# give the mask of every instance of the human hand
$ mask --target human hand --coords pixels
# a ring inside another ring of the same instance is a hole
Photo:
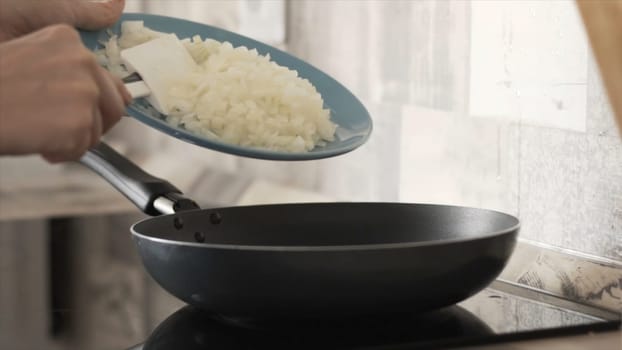
[[[93,54],[83,46],[76,30],[67,25],[54,25],[10,41],[0,44],[0,154],[20,155],[38,153],[51,162],[57,162],[77,159],[90,147],[96,144],[103,133],[119,120],[131,98],[120,80],[114,77],[98,65]]]
[[[99,29],[110,25],[117,21],[123,10],[126,0],[0,0],[0,42],[12,39],[32,32],[53,24],[65,23],[78,28],[90,30]]]

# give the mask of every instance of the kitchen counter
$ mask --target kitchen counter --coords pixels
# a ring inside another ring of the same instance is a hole
[[[73,217],[118,214],[123,213],[138,213],[136,207],[102,178],[78,163],[67,163],[60,165],[50,165],[37,156],[0,159],[0,221],[7,221],[62,217]],[[248,178],[211,169],[206,165],[187,167],[186,161],[173,152],[161,152],[156,154],[146,155],[130,155],[129,158],[146,171],[168,181],[186,193],[192,194],[193,198],[204,206],[233,203],[250,182]],[[122,154],[123,146],[114,145]]]
[[[133,205],[104,181],[78,165],[59,165],[51,166],[38,157],[13,158],[0,159],[0,221],[39,219],[45,217],[73,216],[122,213],[134,210]]]

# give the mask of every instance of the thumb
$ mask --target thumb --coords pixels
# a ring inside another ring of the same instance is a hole
[[[75,26],[82,29],[93,30],[104,28],[110,26],[118,20],[125,6],[125,0],[76,0],[73,9],[75,16]]]

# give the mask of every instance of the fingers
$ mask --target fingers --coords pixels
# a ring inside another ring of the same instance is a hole
[[[125,85],[121,79],[117,77],[111,75],[116,85],[118,90],[121,92],[124,102],[126,106],[130,104],[131,103],[133,98],[132,97],[130,93],[125,86]]]
[[[45,153],[41,155],[47,162],[54,164],[62,162],[67,160],[62,154],[54,153]]]
[[[74,7],[73,10],[75,13],[75,21],[74,25],[82,29],[93,30],[103,28],[111,25],[118,20],[125,6],[125,0],[78,0],[72,2]]]
[[[125,89],[124,85],[104,69],[95,64],[94,75],[100,91],[98,105],[99,114],[102,128],[99,136],[98,134],[97,141],[102,134],[106,132],[116,123],[117,123],[125,111],[125,107],[127,104],[127,95],[130,95]]]
[[[7,41],[35,31],[50,25],[63,23],[86,30],[94,30],[108,27],[117,21],[122,13],[125,5],[125,0],[0,0],[0,42]]]
[[[66,145],[62,147],[62,150],[52,152],[42,153],[43,158],[49,162],[54,163],[77,160],[91,147],[97,144],[100,140],[101,136],[111,128],[121,117],[125,111],[125,107],[131,99],[122,82],[117,78],[110,74],[93,60],[91,67],[91,74],[97,90],[96,97],[92,102],[90,113],[83,114],[82,117],[88,120],[89,128],[83,129],[85,133],[80,133],[73,135],[71,140],[67,140]]]
[[[48,27],[0,45],[0,112],[0,154],[12,154],[17,155],[38,153],[51,162],[75,160],[100,140],[102,134],[109,130],[123,115],[127,104],[131,98],[120,80],[114,77],[98,65],[93,53],[84,47],[76,30],[67,24]]]
[[[55,164],[63,162],[72,161],[78,160],[85,151],[84,151],[79,154],[75,153],[44,153],[40,155],[46,160],[46,161],[50,163]]]
[[[93,120],[91,129],[91,133],[88,144],[88,148],[95,146],[99,141],[102,135],[105,131],[104,130],[103,119],[99,108],[94,106],[92,116]]]
[[[92,136],[98,133],[96,129],[92,127],[91,131],[75,136],[70,139],[66,140],[65,145],[58,150],[46,152],[42,152],[41,154],[44,159],[51,163],[55,163],[78,160],[83,154],[99,140],[99,136],[96,137]],[[94,109],[94,115],[90,116],[84,116],[87,118],[89,117],[94,119],[98,118],[95,113],[98,113]]]

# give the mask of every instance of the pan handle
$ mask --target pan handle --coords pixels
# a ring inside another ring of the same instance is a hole
[[[147,173],[138,166],[106,144],[102,142],[92,148],[83,155],[80,162],[102,177],[135,204],[140,210],[149,215],[154,216],[162,214],[170,214],[178,211],[196,209],[200,208],[194,201],[183,196],[182,192],[167,181],[153,176]]]

